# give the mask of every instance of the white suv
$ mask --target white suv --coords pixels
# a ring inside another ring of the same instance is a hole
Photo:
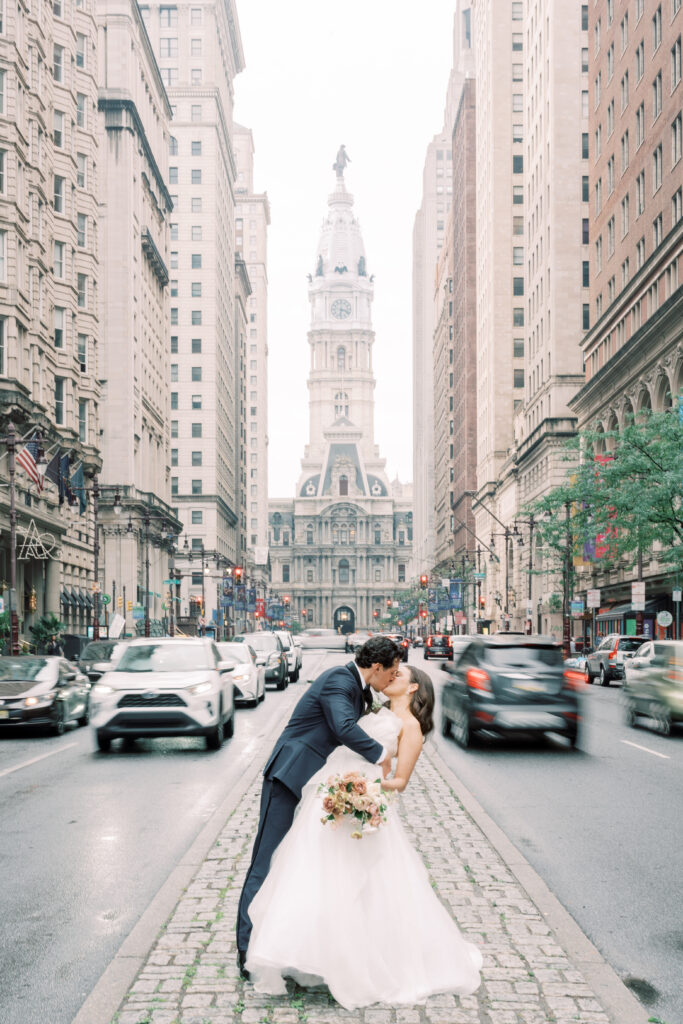
[[[297,644],[290,632],[278,630],[274,633],[279,637],[285,651],[287,658],[288,675],[289,681],[294,682],[298,681],[302,665],[303,655],[301,645]]]
[[[166,736],[205,736],[208,749],[219,750],[225,737],[232,737],[234,730],[234,689],[230,675],[235,663],[222,661],[215,643],[208,638],[140,638],[131,641],[114,669],[106,673],[91,689],[90,720],[95,729],[97,745],[101,751],[108,751],[114,738],[146,738]]]

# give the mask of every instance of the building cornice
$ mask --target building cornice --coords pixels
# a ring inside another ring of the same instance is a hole
[[[148,163],[154,176],[157,187],[164,200],[167,212],[171,212],[173,208],[172,200],[153,154],[141,119],[135,103],[127,94],[117,90],[109,90],[99,94],[98,101],[98,109],[105,113],[105,130],[110,131],[134,130],[137,135]],[[124,124],[122,119],[120,123],[115,123],[113,119],[108,121],[107,115],[126,110],[130,116],[132,126]]]

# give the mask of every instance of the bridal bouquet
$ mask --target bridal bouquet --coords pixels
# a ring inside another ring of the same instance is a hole
[[[322,824],[331,823],[333,828],[338,826],[345,816],[352,816],[355,826],[350,838],[360,839],[365,833],[375,832],[386,819],[390,796],[382,787],[380,778],[370,782],[363,773],[356,771],[350,771],[345,773],[331,776],[319,786],[318,792],[323,795],[322,804],[325,814],[321,819]]]

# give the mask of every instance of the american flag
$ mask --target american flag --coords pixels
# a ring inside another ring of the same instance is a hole
[[[29,441],[24,446],[22,450],[17,454],[16,459],[17,463],[26,473],[29,477],[36,485],[39,494],[43,488],[43,479],[40,475],[37,468],[37,459],[39,451],[39,446],[37,442],[33,441]]]

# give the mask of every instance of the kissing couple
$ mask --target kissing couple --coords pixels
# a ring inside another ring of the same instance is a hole
[[[327,828],[320,822],[324,812],[319,787],[332,775],[358,772],[372,782],[379,778],[386,794],[404,791],[433,725],[434,689],[428,674],[400,661],[399,647],[388,637],[372,636],[359,650],[354,661],[325,670],[300,699],[264,768],[259,825],[238,909],[237,931],[238,963],[243,976],[252,980],[258,992],[285,995],[287,976],[304,986],[326,984],[339,1004],[349,1010],[378,1003],[415,1005],[438,993],[472,994],[480,985],[481,952],[465,940],[433,890],[425,867],[402,827],[396,800],[389,807],[384,825],[354,842],[349,827]],[[373,706],[373,694],[382,694],[389,702],[375,714],[362,714]]]

